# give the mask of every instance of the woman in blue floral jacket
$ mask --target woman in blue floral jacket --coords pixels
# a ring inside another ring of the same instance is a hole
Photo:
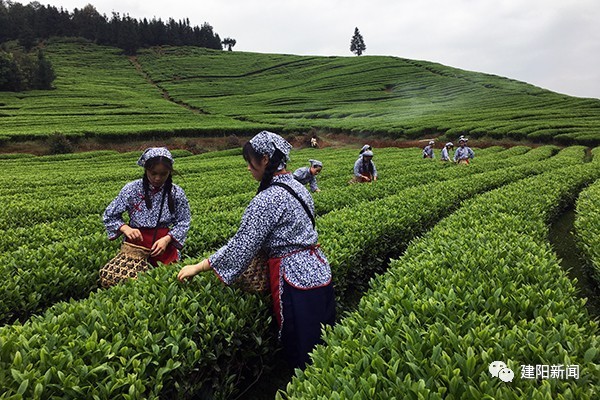
[[[183,267],[177,276],[179,280],[184,281],[203,271],[213,270],[225,284],[232,284],[242,273],[261,249],[267,252],[269,259],[270,286],[275,316],[279,326],[279,333],[287,358],[293,367],[304,368],[309,359],[308,353],[321,341],[320,337],[322,324],[332,325],[335,320],[335,300],[330,267],[325,255],[317,243],[318,236],[314,226],[314,203],[308,190],[284,169],[292,146],[280,136],[264,130],[252,138],[244,147],[244,157],[248,164],[248,169],[260,185],[257,193],[244,212],[239,230],[228,242],[213,255],[199,263]]]
[[[170,152],[164,147],[146,149],[136,164],[144,168],[144,174],[142,178],[126,184],[115,199],[109,204],[104,213],[103,219],[109,238],[113,240],[124,234],[126,241],[152,249],[150,260],[151,265],[157,266],[157,261],[167,264],[173,263],[179,259],[179,250],[183,248],[190,225],[191,215],[188,201],[183,190],[178,186],[172,183],[173,166],[174,160]],[[129,223],[124,222],[123,215],[126,211],[129,216]]]

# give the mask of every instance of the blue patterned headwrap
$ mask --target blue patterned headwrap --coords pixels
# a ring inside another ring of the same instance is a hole
[[[289,155],[292,148],[291,144],[287,142],[284,138],[274,133],[267,131],[262,131],[256,135],[249,141],[253,149],[258,153],[262,155],[267,155],[271,158],[277,149],[284,154],[284,159],[277,169],[279,170],[284,169],[286,164],[290,159]]]
[[[174,160],[172,154],[166,148],[162,147],[154,147],[152,148],[147,148],[142,154],[138,160],[137,165],[144,167],[147,161],[152,158],[161,156],[170,159],[173,164]]]
[[[309,161],[311,167],[321,167],[322,169],[323,165],[322,162],[312,159],[307,160]]]

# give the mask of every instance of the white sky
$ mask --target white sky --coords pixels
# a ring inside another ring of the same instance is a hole
[[[222,39],[229,36],[237,40],[234,51],[331,56],[353,56],[349,49],[355,26],[359,28],[367,48],[364,55],[388,55],[435,62],[462,69],[494,74],[526,82],[557,92],[574,96],[600,98],[600,0],[285,0],[51,0],[38,0],[42,4],[50,4],[70,11],[91,4],[101,13],[110,17],[113,11],[138,19],[155,17],[164,20],[189,18],[192,27],[207,22]],[[28,0],[15,0],[27,5]]]

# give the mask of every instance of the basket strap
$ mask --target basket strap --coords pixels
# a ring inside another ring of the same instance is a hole
[[[270,185],[273,186],[278,186],[283,188],[288,191],[291,195],[297,199],[300,203],[309,217],[312,223],[313,229],[315,226],[315,220],[313,215],[310,211],[307,205],[299,196],[296,192],[287,185],[283,183],[279,182],[274,182]]]

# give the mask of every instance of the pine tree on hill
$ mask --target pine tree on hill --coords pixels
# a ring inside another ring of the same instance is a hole
[[[363,39],[362,35],[360,34],[359,30],[356,26],[355,29],[354,34],[351,40],[350,50],[358,56],[359,56],[366,50],[366,46]]]

